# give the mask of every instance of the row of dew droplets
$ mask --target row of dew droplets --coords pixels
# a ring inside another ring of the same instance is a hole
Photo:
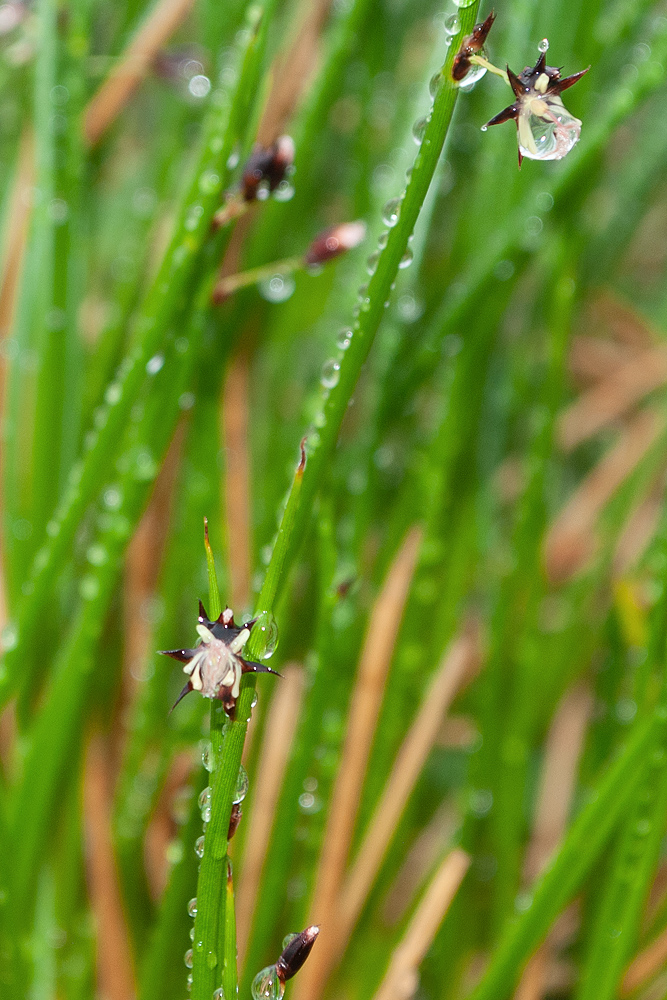
[[[198,804],[201,814],[204,832],[196,841],[194,848],[196,854],[200,859],[204,856],[205,832],[211,817],[212,791],[211,786],[206,786],[199,795]],[[245,767],[241,765],[238,772],[232,801],[234,805],[240,805],[247,795],[249,780]],[[189,971],[193,968],[194,960],[194,950],[201,951],[204,943],[200,940],[194,943],[195,931],[194,925],[188,934],[194,946],[185,951],[184,962]],[[202,749],[202,764],[209,773],[213,770],[212,751],[210,742],[204,745]],[[197,897],[192,897],[187,904],[187,913],[194,921],[198,910]],[[208,967],[213,969],[217,964],[217,954],[211,950],[206,957]],[[187,987],[190,992],[193,982],[193,976],[190,971],[187,978]],[[218,1000],[224,996],[221,986],[213,995]]]

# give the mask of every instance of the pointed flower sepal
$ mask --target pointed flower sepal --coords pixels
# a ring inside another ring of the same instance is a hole
[[[174,706],[190,691],[195,690],[207,698],[221,700],[228,716],[233,713],[240,690],[241,675],[247,672],[280,674],[263,664],[245,660],[239,654],[248,639],[255,620],[250,621],[241,626],[235,624],[231,609],[225,608],[216,621],[211,622],[200,600],[197,630],[200,640],[198,646],[160,652],[183,663],[183,670],[189,677]]]
[[[524,157],[537,160],[557,160],[563,158],[579,140],[582,123],[564,107],[560,94],[580,80],[590,67],[565,78],[561,78],[559,68],[546,66],[546,42],[534,67],[526,67],[518,76],[507,66],[507,76],[516,100],[488,122],[484,128],[513,119],[517,126],[519,167]]]

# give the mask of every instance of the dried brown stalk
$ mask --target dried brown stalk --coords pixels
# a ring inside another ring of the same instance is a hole
[[[617,543],[613,563],[613,572],[615,577],[621,577],[628,573],[639,561],[657,532],[664,505],[664,494],[665,490],[664,475],[660,475],[658,482],[648,497],[644,498],[628,517]]]
[[[289,760],[300,712],[304,687],[304,672],[299,666],[289,666],[283,669],[284,680],[278,685],[270,707],[258,760],[256,785],[252,805],[252,821],[249,825],[240,878],[236,895],[236,927],[239,964],[242,965],[252,924],[256,904],[259,898],[259,888],[286,768]]]
[[[321,922],[322,928],[317,946],[295,983],[296,1000],[317,1000],[323,990],[328,973],[336,958],[337,927],[334,914],[347,860],[367,767],[392,656],[417,559],[422,532],[414,527],[408,534],[392,564],[372,612],[351,697],[348,727],[340,766],[331,801],[311,911],[314,923]]]
[[[585,392],[565,410],[558,420],[557,431],[560,446],[568,452],[632,410],[644,396],[663,385],[667,382],[667,350],[659,346],[637,354],[628,361],[618,366],[604,379]]]
[[[3,264],[0,282],[0,337],[5,337],[12,326],[18,294],[19,283],[29,227],[34,179],[34,138],[32,132],[26,129],[21,136],[17,158],[14,182],[8,205],[4,247],[2,254]]]
[[[638,351],[624,344],[601,337],[589,336],[575,336],[571,343],[568,360],[568,367],[571,374],[577,381],[585,383],[596,383],[611,376],[617,368],[630,360]]]
[[[561,581],[568,579],[588,561],[594,551],[594,529],[598,516],[606,504],[665,430],[666,422],[663,414],[653,409],[646,409],[634,417],[615,444],[583,480],[549,530],[545,542],[545,562],[548,574],[552,580]]]
[[[147,826],[144,844],[144,855],[146,874],[152,899],[156,901],[160,899],[167,885],[170,869],[168,858],[168,846],[178,834],[178,826],[173,815],[175,801],[181,792],[189,788],[192,772],[196,771],[198,763],[192,752],[185,751],[174,757],[153,813]]]
[[[383,911],[383,920],[390,925],[396,924],[414,904],[415,896],[438,861],[443,855],[461,822],[461,817],[453,802],[447,800],[437,810],[429,823],[421,830],[411,846],[387,896]]]
[[[366,900],[414,787],[441,728],[443,716],[466,681],[470,680],[479,667],[481,656],[479,635],[472,633],[456,638],[447,650],[400,749],[379,802],[369,823],[368,829],[341,891],[339,906],[340,931],[343,935],[337,950],[342,954],[347,940]]]
[[[603,326],[606,333],[611,334],[616,340],[632,349],[640,350],[653,346],[659,339],[648,326],[645,319],[639,315],[634,309],[606,291],[594,303],[592,309],[592,320]]]
[[[236,355],[231,364],[224,385],[222,400],[222,435],[225,454],[225,477],[224,481],[227,546],[231,589],[231,607],[238,610],[247,607],[251,590],[250,512],[250,466],[248,448],[249,404],[249,357],[244,350]]]
[[[128,930],[124,918],[117,872],[113,851],[111,831],[111,780],[109,770],[109,749],[102,737],[96,734],[90,741],[87,752],[84,782],[84,804],[87,847],[86,860],[90,901],[96,924],[97,970],[99,993],[111,1000],[129,1000],[137,995]]]
[[[159,0],[130,42],[117,64],[89,102],[84,114],[84,137],[89,146],[95,145],[128,102],[136,89],[147,75],[158,52],[185,19],[194,5],[194,0]]]
[[[429,950],[436,933],[469,867],[470,857],[457,847],[443,861],[428,887],[400,943],[393,953],[387,972],[373,1000],[408,1000],[416,991],[418,984],[418,968]]]
[[[547,737],[532,835],[525,862],[524,875],[527,882],[532,883],[544,869],[565,832],[572,805],[579,761],[593,702],[590,691],[579,683],[564,696],[555,714]],[[550,934],[529,960],[515,994],[515,1000],[542,1000],[548,983],[548,974],[555,961],[553,934]]]
[[[667,961],[667,928],[643,950],[636,957],[629,966],[623,979],[620,993],[621,997],[626,997],[648,983],[664,966]],[[665,994],[663,989],[661,996]]]
[[[283,132],[312,76],[317,61],[320,35],[329,15],[333,0],[303,0],[299,14],[300,21],[291,46],[287,52],[279,55],[273,68],[274,81],[258,132],[258,141],[263,145],[269,145]]]

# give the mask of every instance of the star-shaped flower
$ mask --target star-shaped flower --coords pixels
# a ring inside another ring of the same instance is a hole
[[[239,654],[248,639],[255,620],[246,623],[240,627],[235,624],[231,609],[226,608],[215,622],[211,622],[200,600],[197,630],[201,642],[195,647],[160,652],[184,663],[184,672],[190,676],[173,707],[187,694],[193,690],[199,691],[205,698],[221,700],[227,714],[232,715],[239,693],[242,674],[248,672],[280,674],[263,664],[245,660]]]
[[[580,137],[581,121],[575,117],[564,107],[560,94],[578,81],[590,68],[561,79],[560,69],[546,65],[546,54],[544,50],[533,68],[527,67],[517,76],[507,65],[507,76],[515,96],[515,101],[488,122],[484,128],[513,119],[517,123],[519,167],[524,156],[532,159],[547,160],[561,159],[571,150]]]

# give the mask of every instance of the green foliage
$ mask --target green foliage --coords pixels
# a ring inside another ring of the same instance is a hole
[[[337,956],[327,996],[373,997],[439,860],[455,845],[469,853],[471,866],[420,967],[420,997],[504,1000],[512,996],[527,961],[575,897],[580,918],[564,946],[550,941],[547,960],[568,974],[559,996],[613,1000],[635,955],[667,927],[665,903],[646,914],[667,833],[665,427],[665,378],[651,374],[664,349],[667,20],[655,4],[511,3],[498,11],[486,52],[498,66],[534,64],[542,37],[564,75],[592,66],[563,102],[583,122],[580,142],[563,160],[516,165],[515,124],[479,131],[510,99],[504,83],[490,73],[469,89],[452,80],[453,60],[484,9],[368,0],[335,2],[316,24],[317,5],[199,1],[186,11],[96,146],[85,139],[92,98],[159,4],[39,1],[0,9],[1,322],[4,365],[2,461],[3,571],[7,612],[0,679],[2,773],[0,790],[0,997],[90,997],[111,962],[85,830],[92,820],[111,826],[113,907],[140,999],[184,997],[189,959],[193,1000],[249,995],[254,974],[279,956],[284,935],[326,918],[311,908],[360,651],[376,597],[409,528],[421,526],[420,547],[353,824],[353,856],[366,834],[416,710],[452,640],[471,629],[483,635],[483,668],[453,704],[463,738],[432,747],[352,934]],[[154,651],[192,646],[199,598],[215,620],[235,587],[246,607],[233,607],[237,622],[258,617],[242,654],[250,662],[267,660],[280,633],[274,669],[300,664],[303,695],[238,969],[235,906],[243,892],[267,722],[279,680],[245,673],[233,714],[192,694],[169,713],[184,676]],[[589,688],[593,702],[559,847],[539,875],[526,867],[551,723],[573,686]],[[647,383],[574,447],[565,447],[562,411],[593,384],[622,395],[631,362]],[[283,130],[295,139],[294,169],[271,196],[251,201],[238,193],[258,133],[268,145]],[[299,261],[318,233],[356,218],[367,224],[366,244],[320,266],[283,271],[273,261]],[[227,393],[236,388],[249,467],[249,538],[233,514],[243,463],[231,446]],[[90,816],[87,742],[101,732],[108,748],[107,816]],[[231,849],[227,840],[250,719],[249,802]],[[223,273],[257,270],[267,279],[217,303],[213,293]],[[576,491],[578,520],[559,536],[559,517]],[[437,844],[426,861],[406,863],[414,843]],[[252,578],[241,578],[247,548]]]

